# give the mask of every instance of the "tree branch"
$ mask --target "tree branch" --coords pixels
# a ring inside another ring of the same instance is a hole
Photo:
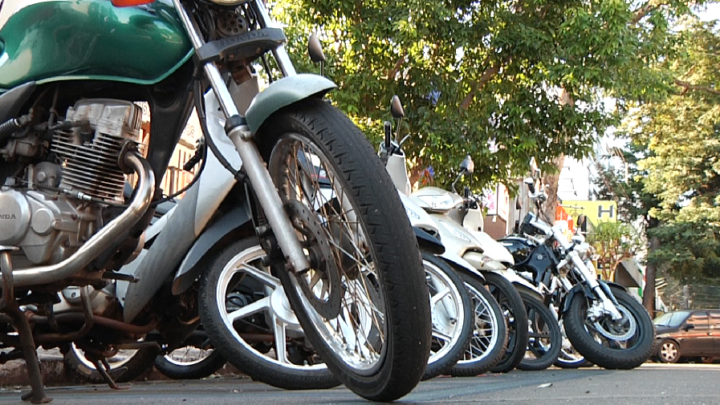
[[[485,70],[479,80],[472,84],[470,92],[466,96],[460,104],[460,110],[467,110],[472,102],[476,93],[483,88],[485,84],[493,78],[499,71],[501,64],[498,62]],[[489,57],[486,58],[486,62],[489,61]]]
[[[638,23],[641,19],[651,12],[663,5],[664,3],[657,1],[650,0],[644,5],[638,9],[633,12],[633,16],[630,23],[634,24]]]
[[[675,84],[688,90],[692,90],[703,91],[718,95],[720,95],[720,90],[711,87],[691,84],[691,83],[677,79],[675,79],[674,82]]]
[[[388,73],[388,80],[394,80],[394,78],[402,66],[402,64],[405,60],[407,53],[406,49],[405,51],[404,49],[401,55],[396,62],[394,66]]]

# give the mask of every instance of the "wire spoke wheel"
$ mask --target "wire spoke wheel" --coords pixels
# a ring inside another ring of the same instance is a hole
[[[430,350],[431,332],[430,305],[416,239],[399,198],[386,171],[363,135],[349,119],[320,99],[308,99],[282,109],[269,118],[256,135],[259,149],[268,165],[268,170],[311,267],[298,273],[285,268],[285,263],[271,252],[273,271],[279,278],[306,337],[331,371],[352,391],[368,399],[379,401],[394,400],[408,393],[423,376]],[[263,240],[263,246],[273,246],[271,240]]]
[[[386,346],[387,329],[384,300],[370,247],[355,208],[346,194],[346,189],[322,152],[297,134],[290,134],[279,141],[270,160],[271,173],[289,210],[300,239],[307,252],[313,266],[310,270],[292,277],[292,284],[300,290],[302,300],[310,305],[315,311],[308,311],[314,325],[326,341],[331,344],[346,364],[360,373],[372,373],[378,365]],[[335,301],[339,304],[337,308],[333,308]]]

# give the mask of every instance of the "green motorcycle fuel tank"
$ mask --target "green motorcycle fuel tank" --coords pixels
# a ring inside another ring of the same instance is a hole
[[[123,8],[114,7],[109,0],[0,0],[0,93],[27,82],[35,81],[39,84],[62,80],[110,80],[144,85],[159,82],[183,65],[192,55],[192,46],[170,0],[159,0],[147,5]]]

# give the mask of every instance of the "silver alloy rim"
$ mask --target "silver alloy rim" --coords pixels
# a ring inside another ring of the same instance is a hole
[[[620,321],[613,321],[608,317],[604,317],[594,322],[587,318],[585,324],[586,329],[597,342],[602,344],[603,340],[611,341],[616,345],[623,349],[627,348],[627,342],[635,336],[638,328],[636,319],[630,311],[622,305],[616,305],[616,307],[623,317]]]
[[[384,299],[379,274],[374,264],[375,258],[364,225],[358,216],[359,210],[353,205],[342,184],[342,176],[338,176],[329,159],[309,140],[298,134],[287,134],[277,142],[269,160],[269,169],[284,201],[298,201],[316,213],[333,252],[334,259],[340,272],[340,280],[344,293],[340,298],[341,306],[339,314],[334,319],[326,319],[316,311],[303,292],[300,283],[306,283],[318,298],[325,298],[328,289],[319,273],[312,269],[301,275],[290,274],[291,281],[313,327],[322,337],[333,353],[347,366],[360,375],[372,375],[382,364],[387,347],[386,342],[387,330]],[[319,177],[326,178],[329,185],[320,187]]]
[[[458,344],[461,332],[465,324],[463,313],[461,294],[455,285],[445,272],[431,262],[423,260],[430,297],[432,320],[432,330],[433,346],[439,346],[439,350],[431,352],[428,364],[432,364],[441,359]]]
[[[271,275],[268,269],[260,263],[260,259],[265,253],[259,245],[246,249],[235,256],[226,264],[221,273],[216,290],[216,300],[222,320],[227,330],[232,334],[236,341],[261,359],[280,366],[296,370],[325,369],[326,364],[305,364],[301,365],[290,362],[288,355],[288,337],[302,337],[302,331],[286,297],[279,279]],[[273,329],[274,357],[269,353],[263,353],[259,351],[240,336],[234,326],[234,322],[242,319],[251,317],[260,313],[265,314],[266,319]],[[228,312],[226,299],[229,285],[234,276],[241,273],[263,284],[266,296],[234,311]]]
[[[164,356],[165,360],[172,364],[179,366],[189,366],[199,364],[210,356],[213,351],[212,349],[206,350],[191,346],[186,346],[174,350]]]
[[[470,294],[471,304],[474,314],[474,325],[469,347],[463,358],[458,361],[458,364],[463,364],[475,362],[482,360],[488,356],[498,343],[498,328],[497,317],[494,315],[487,299],[482,295],[472,285],[464,284]]]
[[[662,344],[661,351],[661,355],[664,360],[670,362],[674,360],[677,356],[678,355],[678,351],[674,343],[669,342],[665,342]]]
[[[120,349],[116,355],[107,358],[111,370],[113,370],[121,367],[128,363],[137,352],[137,349]],[[75,354],[76,358],[85,366],[92,370],[96,370],[95,365],[89,360],[85,357],[83,351],[76,346],[75,343],[71,343],[71,349]]]
[[[559,324],[561,330],[562,340],[562,344],[560,356],[558,358],[558,362],[565,364],[573,364],[580,363],[585,361],[584,356],[581,355],[572,345],[566,334],[563,321],[561,320]]]

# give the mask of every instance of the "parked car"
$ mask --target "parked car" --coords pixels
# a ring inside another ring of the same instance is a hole
[[[656,357],[660,362],[669,363],[674,363],[683,358],[699,358],[704,362],[712,362],[714,358],[720,358],[720,310],[698,309],[700,310],[685,310],[667,313],[657,317],[654,321],[656,332]]]

